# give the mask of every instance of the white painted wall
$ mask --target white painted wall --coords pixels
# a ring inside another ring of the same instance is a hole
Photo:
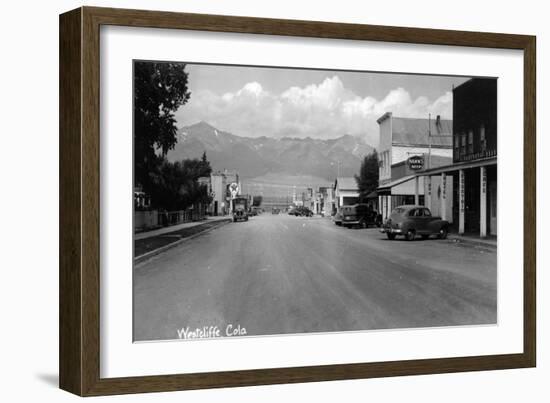
[[[441,216],[441,180],[441,176],[431,176],[432,186],[432,194],[431,209],[432,215],[437,216]],[[453,221],[453,175],[447,175],[446,186],[446,191],[447,219],[451,224]],[[427,199],[428,191],[428,182],[429,181],[425,180],[422,186],[424,194]]]
[[[415,179],[413,178],[396,186],[392,187],[391,192],[392,195],[415,195]],[[419,181],[419,195],[424,195],[424,178],[420,176]]]
[[[379,156],[381,161],[381,165],[379,169],[379,180],[381,184],[390,181],[391,177],[392,151],[391,117],[380,122],[379,127]]]
[[[392,148],[392,165],[402,161],[407,160],[410,156],[417,155],[425,154],[426,156],[425,164],[427,164],[428,159],[429,147],[411,147],[395,145]],[[431,155],[435,156],[439,156],[452,158],[453,152],[451,148],[447,149],[441,148],[431,148]]]

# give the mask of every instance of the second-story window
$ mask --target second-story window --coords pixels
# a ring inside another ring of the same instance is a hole
[[[457,133],[454,137],[454,153],[456,158],[460,158],[460,138],[458,134]]]
[[[473,132],[471,129],[468,133],[468,143],[467,152],[468,154],[472,154],[474,153],[473,136]]]
[[[466,154],[466,136],[463,132],[461,135],[461,151],[460,153],[461,157],[465,156]]]
[[[485,130],[485,126],[483,125],[481,125],[480,130],[480,151],[483,153],[485,153],[487,149],[487,142]]]

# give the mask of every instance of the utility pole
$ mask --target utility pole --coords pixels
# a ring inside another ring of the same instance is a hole
[[[428,169],[432,168],[431,167],[431,115],[429,112],[428,127],[428,143],[429,147],[428,160]]]

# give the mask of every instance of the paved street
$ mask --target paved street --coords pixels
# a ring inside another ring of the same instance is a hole
[[[265,213],[246,222],[231,223],[189,240],[134,267],[134,340],[178,339],[178,330],[217,326],[224,337],[228,325],[246,330],[246,335],[266,335],[273,334],[480,324],[496,323],[496,279],[496,250],[435,239],[408,242],[400,239],[390,241],[376,229],[356,230],[337,227],[327,218],[307,218]]]

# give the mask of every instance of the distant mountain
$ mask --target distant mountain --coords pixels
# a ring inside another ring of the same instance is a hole
[[[311,176],[321,178],[325,180],[333,180],[338,171],[339,162],[341,176],[351,176],[359,171],[361,161],[365,155],[372,152],[373,148],[358,137],[347,135],[332,139],[326,140],[307,138],[271,138],[263,136],[254,138],[238,136],[218,129],[205,122],[199,123],[181,128],[178,132],[178,141],[174,149],[169,152],[167,157],[171,161],[180,160],[186,158],[199,158],[205,150],[214,170],[221,170],[225,169],[238,171],[242,178],[254,178],[262,176],[275,174],[299,176]]]

